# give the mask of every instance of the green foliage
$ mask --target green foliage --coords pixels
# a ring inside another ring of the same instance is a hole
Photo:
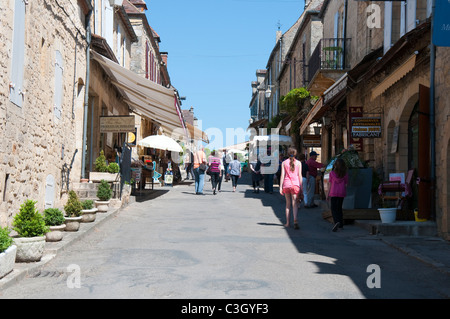
[[[118,163],[114,162],[111,162],[107,167],[107,171],[110,173],[118,173],[120,171],[120,167],[119,167]]]
[[[65,219],[61,210],[57,208],[48,208],[44,210],[44,216],[45,224],[49,226],[58,226],[63,224],[65,220]]]
[[[65,212],[68,217],[76,217],[81,216],[82,205],[75,191],[71,190],[70,192],[69,190],[69,198],[65,206],[64,207]]]
[[[98,186],[97,197],[102,201],[107,201],[111,198],[112,194],[112,190],[109,184],[105,180],[101,180],[100,183],[99,188]]]
[[[309,91],[306,88],[302,87],[300,88],[296,88],[292,90],[286,95],[280,98],[280,107],[281,111],[286,112],[290,115],[295,116],[302,107],[305,102],[312,98]]]
[[[11,231],[7,228],[9,227],[1,228],[0,226],[0,253],[4,252],[7,248],[11,246],[13,242],[12,238],[9,236],[10,232]]]
[[[37,210],[35,207],[36,201],[28,200],[23,204],[22,203],[19,213],[14,216],[13,224],[14,228],[13,229],[17,232],[20,237],[29,237],[42,236],[46,234],[49,230],[45,223],[44,218]]]
[[[106,158],[102,149],[100,153],[100,154],[96,159],[94,163],[95,167],[95,170],[98,172],[107,172],[108,168],[108,166],[106,163]]]
[[[268,130],[274,128],[276,128],[281,120],[285,117],[284,116],[283,114],[279,114],[275,116],[274,116],[270,122],[268,123],[267,128]]]
[[[87,200],[85,200],[81,202],[83,210],[89,210],[93,208],[94,204],[93,200],[85,199]]]

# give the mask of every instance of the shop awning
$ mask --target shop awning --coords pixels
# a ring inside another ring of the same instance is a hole
[[[135,113],[142,115],[159,124],[163,127],[164,134],[170,136],[174,134],[187,136],[188,134],[178,105],[174,89],[164,87],[137,74],[125,68],[92,50],[91,52],[92,58],[99,63],[110,78],[112,83],[121,93],[125,101]]]
[[[372,94],[372,99],[374,99],[386,91],[390,87],[402,78],[408,73],[415,67],[416,55],[414,54],[406,60],[404,63],[388,76],[378,85],[373,89]]]
[[[323,102],[323,98],[321,97],[312,108],[301,125],[299,134],[302,135],[310,123],[314,120],[319,118],[324,114],[328,107],[324,106]]]
[[[190,138],[194,140],[200,140],[206,143],[209,143],[209,139],[206,133],[194,126],[188,123],[186,123],[186,125],[190,135]]]

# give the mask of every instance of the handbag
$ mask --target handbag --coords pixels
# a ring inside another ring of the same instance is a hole
[[[211,175],[211,167],[209,166],[206,171],[207,176],[208,175]]]
[[[202,162],[199,166],[199,170],[203,171],[203,172],[207,169],[207,165],[203,163]]]

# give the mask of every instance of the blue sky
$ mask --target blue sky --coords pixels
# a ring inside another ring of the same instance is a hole
[[[161,37],[160,51],[168,53],[168,68],[172,84],[186,100],[182,104],[182,109],[189,109],[192,105],[196,117],[202,121],[202,130],[208,132],[215,148],[243,142],[240,138],[230,139],[234,134],[226,133],[227,128],[247,130],[250,116],[249,106],[251,98],[251,82],[256,80],[256,69],[265,69],[270,54],[275,45],[276,32],[279,24],[283,34],[295,23],[303,11],[305,0],[147,0],[147,16],[150,24]]]

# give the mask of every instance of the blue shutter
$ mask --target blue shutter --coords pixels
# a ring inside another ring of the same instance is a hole
[[[23,85],[24,63],[25,49],[25,2],[22,0],[15,0],[14,16],[12,57],[10,85],[10,101],[22,108],[23,100],[23,94],[24,90]]]
[[[61,117],[62,112],[63,90],[63,70],[64,68],[63,63],[63,59],[61,53],[58,51],[56,51],[55,58],[55,80],[54,103],[54,114],[56,118],[60,119]]]

